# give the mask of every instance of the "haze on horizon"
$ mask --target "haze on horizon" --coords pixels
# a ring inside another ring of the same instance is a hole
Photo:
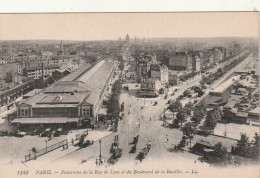
[[[124,38],[126,34],[129,34],[130,38],[138,37],[139,38],[200,38],[223,37],[254,37],[258,38],[258,12],[200,12],[198,13],[88,13],[46,14],[0,14],[0,40],[64,40],[83,41],[106,40],[116,40],[120,37]]]

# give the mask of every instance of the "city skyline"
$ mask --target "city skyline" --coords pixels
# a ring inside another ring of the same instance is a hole
[[[124,40],[125,35],[129,34],[130,38],[138,37],[139,38],[203,38],[226,37],[258,37],[258,12],[209,12],[204,12],[202,13],[81,13],[59,14],[0,14],[0,21],[1,25],[0,32],[0,40],[61,40],[84,41],[109,40],[116,40],[120,37]]]

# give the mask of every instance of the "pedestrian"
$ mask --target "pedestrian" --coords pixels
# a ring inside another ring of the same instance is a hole
[[[151,122],[151,118],[150,116],[150,120]]]
[[[72,137],[72,141],[71,142],[73,146],[74,142],[73,138]]]
[[[169,139],[167,137],[166,141],[167,143]]]

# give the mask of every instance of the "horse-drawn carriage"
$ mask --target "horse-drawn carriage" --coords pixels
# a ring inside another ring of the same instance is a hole
[[[140,160],[142,163],[142,161],[146,156],[150,150],[151,148],[151,143],[149,140],[149,142],[146,146],[146,147],[142,149],[140,153],[137,155],[136,159]]]
[[[134,144],[133,145],[130,151],[128,152],[131,153],[135,153],[136,151],[136,146],[138,142],[139,135],[135,136],[137,137],[134,137],[133,143],[132,141],[130,144]]]
[[[78,143],[80,148],[84,148],[94,143],[92,142],[94,141],[91,141],[87,139],[86,138],[86,134],[82,134],[80,137],[79,143]]]
[[[122,149],[121,149],[117,146],[119,146],[118,140],[115,140],[111,145],[110,153],[112,154],[110,158],[109,157],[108,161],[110,164],[114,164],[122,155]]]

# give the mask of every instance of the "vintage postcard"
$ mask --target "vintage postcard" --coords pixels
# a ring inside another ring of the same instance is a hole
[[[259,12],[184,12],[182,13],[90,13],[0,14],[0,177],[129,177],[237,177],[259,177],[260,110],[259,105]]]

